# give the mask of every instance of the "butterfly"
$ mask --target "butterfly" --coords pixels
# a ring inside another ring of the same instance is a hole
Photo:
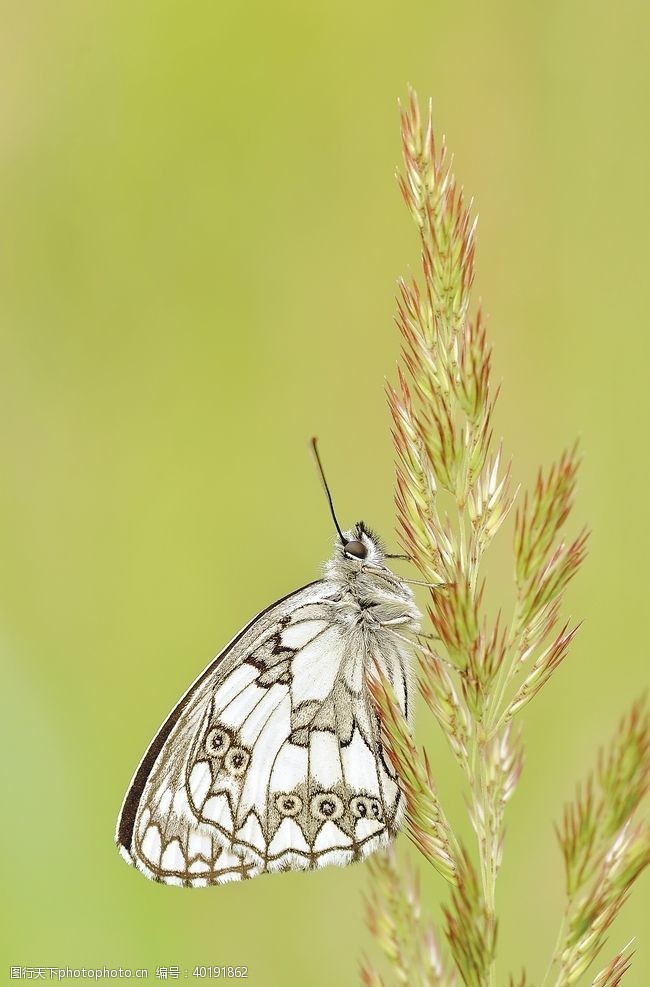
[[[119,814],[115,839],[122,857],[151,879],[162,883],[196,887],[227,883],[275,871],[317,869],[331,864],[344,866],[388,845],[399,830],[406,808],[398,779],[383,747],[378,716],[368,687],[369,677],[379,670],[391,683],[398,705],[412,725],[410,640],[419,629],[420,615],[408,584],[388,568],[381,540],[361,521],[347,532],[340,530],[314,441],[315,452],[337,530],[335,549],[320,578],[279,600],[253,618],[196,679],[160,727],[135,772]]]

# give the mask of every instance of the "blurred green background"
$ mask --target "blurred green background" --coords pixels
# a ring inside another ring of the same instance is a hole
[[[20,2],[0,3],[1,142],[0,621],[5,762],[2,983],[10,965],[141,966],[218,964],[248,964],[252,985],[355,984],[359,957],[371,948],[362,921],[363,867],[267,878],[202,892],[155,886],[124,865],[112,845],[115,817],[133,769],[160,720],[208,660],[259,607],[314,577],[330,549],[332,529],[306,444],[317,432],[342,520],[364,518],[392,538],[392,457],[383,390],[400,348],[392,322],[395,279],[417,261],[415,233],[392,179],[399,154],[396,103],[409,81],[433,100],[438,131],[447,133],[460,179],[480,210],[477,293],[489,313],[497,381],[504,379],[497,424],[525,484],[579,434],[585,458],[575,516],[595,530],[587,567],[568,595],[572,615],[587,618],[569,660],[526,717],[526,769],[512,806],[500,890],[501,982],[525,963],[537,984],[555,938],[562,899],[562,874],[551,823],[628,704],[647,685],[647,337],[650,138],[647,131],[649,7],[641,2],[466,3],[328,3]],[[650,982],[649,885],[644,881],[611,934],[609,953],[639,934],[630,987]],[[443,795],[456,819],[464,814],[458,779],[439,736],[422,715],[419,737],[430,745]],[[506,602],[510,591],[506,533],[494,559]],[[445,889],[427,874],[424,891],[436,913]]]

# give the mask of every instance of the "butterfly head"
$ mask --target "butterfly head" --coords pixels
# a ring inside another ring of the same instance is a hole
[[[339,582],[346,588],[365,599],[397,599],[408,603],[412,602],[412,593],[406,584],[387,567],[385,550],[378,536],[362,522],[358,522],[350,531],[339,530],[333,555],[326,564],[324,572],[325,578]]]
[[[338,555],[346,562],[355,563],[361,568],[365,565],[375,566],[383,564],[385,555],[380,539],[360,520],[350,531],[342,532],[342,537],[337,540]]]
[[[357,579],[379,569],[385,570],[385,555],[383,547],[378,537],[362,522],[357,522],[351,530],[343,530],[339,528],[332,556],[325,566],[325,577],[341,581],[346,584],[357,581]]]

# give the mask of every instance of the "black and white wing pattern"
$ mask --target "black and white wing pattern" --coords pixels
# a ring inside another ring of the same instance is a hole
[[[382,752],[378,723],[367,688],[366,671],[376,656],[386,670],[405,713],[407,704],[406,656],[388,634],[374,656],[377,640],[341,610],[341,583],[322,579],[297,591],[260,614],[234,639],[193,684],[158,732],[135,774],[121,810],[116,838],[123,856],[151,878],[165,883],[199,886],[224,883],[275,870],[308,869],[358,860],[391,841],[400,825],[404,801],[394,775]]]

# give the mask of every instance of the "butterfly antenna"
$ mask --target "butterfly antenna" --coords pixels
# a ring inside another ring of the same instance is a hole
[[[316,437],[312,437],[311,441],[311,445],[319,473],[328,501],[331,513],[336,529],[341,540],[344,545],[347,543],[339,524],[335,511],[332,497],[325,475],[318,449],[318,441]]]

